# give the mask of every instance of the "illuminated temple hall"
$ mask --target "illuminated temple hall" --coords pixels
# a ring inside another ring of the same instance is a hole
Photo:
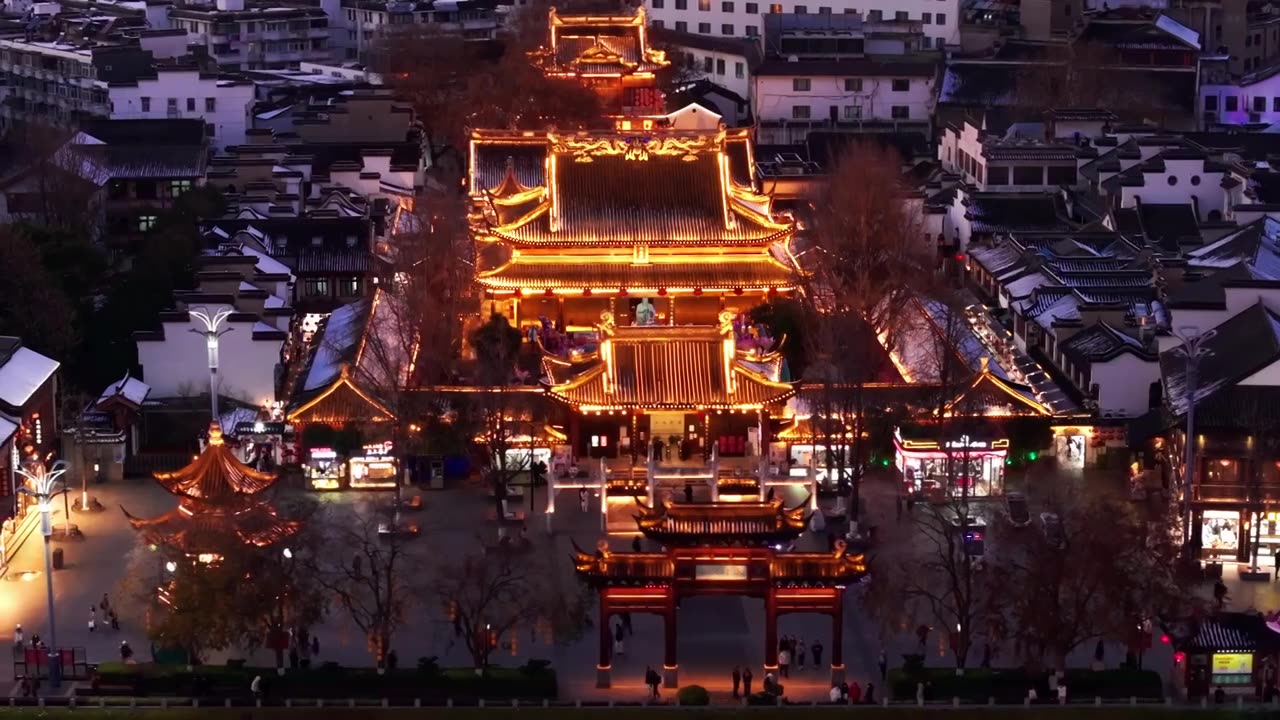
[[[840,540],[832,552],[792,552],[775,549],[795,540],[806,528],[807,512],[805,504],[790,509],[783,506],[782,501],[727,503],[673,503],[669,500],[654,508],[639,503],[635,521],[639,531],[665,549],[660,552],[611,552],[603,541],[594,554],[576,550],[575,565],[580,578],[598,591],[600,597],[598,687],[611,686],[612,616],[623,613],[655,613],[664,621],[663,681],[666,688],[678,687],[677,608],[682,598],[700,595],[735,595],[762,598],[765,602],[764,671],[778,672],[778,616],[788,613],[817,613],[831,617],[830,659],[832,684],[844,681],[843,636],[843,596],[847,586],[859,581],[866,573],[864,557]]]
[[[606,110],[618,114],[652,114],[663,110],[663,95],[656,87],[656,73],[670,66],[663,51],[650,48],[648,44],[645,9],[640,6],[633,15],[560,15],[552,8],[549,19],[550,43],[533,54],[533,62],[547,75],[581,83],[593,88],[599,96]]]
[[[260,499],[259,495],[273,486],[277,479],[277,474],[257,471],[241,462],[225,442],[220,426],[214,422],[210,427],[208,441],[202,453],[186,466],[176,471],[154,473],[155,480],[166,490],[179,498],[178,508],[159,516],[144,519],[125,514],[133,528],[141,533],[147,542],[207,562],[214,561],[219,550],[235,543],[259,547],[270,546],[295,534],[299,528],[298,523],[280,516],[270,502]]]

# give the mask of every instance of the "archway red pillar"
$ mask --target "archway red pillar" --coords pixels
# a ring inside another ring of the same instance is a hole
[[[831,667],[831,681],[833,685],[838,685],[844,682],[846,677],[846,671],[843,659],[843,612],[842,593],[837,591],[835,603],[832,613]]]
[[[772,587],[766,595],[765,653],[764,670],[766,674],[772,672],[776,675],[778,668],[777,604],[776,592]]]
[[[599,661],[597,667],[597,680],[596,684],[598,688],[609,688],[611,684],[611,654],[613,637],[610,630],[610,610],[605,593],[601,592],[599,597],[600,609],[599,632]]]
[[[665,688],[678,688],[677,629],[677,609],[671,604],[664,615],[664,653],[663,684]]]

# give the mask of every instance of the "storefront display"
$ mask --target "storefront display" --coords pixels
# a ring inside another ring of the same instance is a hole
[[[804,444],[792,444],[789,450],[790,477],[806,477],[811,462],[820,485],[827,489],[836,488],[838,477],[842,474],[850,480],[852,475],[852,448],[845,443],[831,446]]]
[[[350,487],[354,489],[386,489],[395,487],[398,461],[393,455],[393,445],[390,440],[379,444],[364,445],[362,456],[352,457],[349,462],[350,480]]]
[[[1251,685],[1253,681],[1253,653],[1216,653],[1212,655],[1211,668],[1211,682],[1213,686],[1242,685]]]
[[[345,463],[339,462],[337,454],[332,448],[322,447],[308,449],[305,471],[309,487],[316,490],[339,490],[342,486],[342,480],[345,474]]]
[[[901,475],[905,491],[913,495],[928,496],[958,495],[966,489],[971,497],[995,496],[1003,493],[1004,465],[1008,452],[1009,440],[980,438],[964,435],[941,443],[933,439],[905,439],[899,430],[895,435],[895,464]]]
[[[1208,553],[1216,555],[1236,555],[1239,548],[1240,536],[1240,513],[1236,511],[1205,510],[1202,517],[1201,530],[1202,549]]]

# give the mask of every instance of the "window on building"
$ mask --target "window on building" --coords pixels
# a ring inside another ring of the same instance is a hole
[[[151,230],[156,226],[158,218],[154,215],[142,215],[137,217],[138,223],[138,230],[141,232],[147,232]]]
[[[909,106],[891,106],[891,119],[909,119]]]
[[[216,110],[216,98],[209,97],[211,98],[205,98],[204,104],[205,112],[208,113],[214,113]]]
[[[304,296],[311,297],[325,297],[329,296],[329,282],[327,278],[305,278],[303,283],[304,291]]]
[[[747,25],[745,29],[746,31],[746,36],[749,37],[754,38],[759,36],[758,26],[752,25]]]
[[[807,78],[793,78],[793,91],[798,92],[808,92],[811,88],[811,79]]]
[[[174,180],[169,182],[169,189],[171,197],[179,197],[192,189],[192,182],[189,180]]]
[[[826,6],[820,6],[818,12],[822,15],[828,15],[832,14],[831,8]]]
[[[844,81],[844,88],[846,92],[863,92],[863,78],[846,78]]]
[[[797,5],[795,8],[795,14],[807,14],[807,6],[801,5]]]
[[[946,17],[945,13],[936,13],[935,18],[936,24],[941,25],[946,25]]]
[[[1044,181],[1044,172],[1042,167],[1036,166],[1015,166],[1012,171],[1013,185],[1041,185]]]
[[[664,21],[660,20],[651,20],[651,26],[660,29],[662,29],[665,25]]]
[[[1009,168],[1000,166],[988,166],[987,171],[987,178],[986,183],[990,186],[1003,186],[1009,184]]]
[[[711,30],[711,23],[707,22],[699,22],[698,25],[698,32],[701,34],[710,34]]]
[[[151,97],[141,97],[140,100],[141,108],[142,112],[150,112],[151,108]]]
[[[935,48],[939,50],[944,49],[945,41],[943,37],[936,37],[935,40]]]
[[[157,188],[154,180],[138,180],[134,182],[135,190],[135,197],[141,199],[155,199],[157,196]]]
[[[1266,108],[1266,102],[1267,98],[1258,96],[1252,97],[1253,112],[1265,112]]]
[[[1218,110],[1218,100],[1217,96],[1204,96],[1204,110],[1212,112]],[[1280,101],[1280,98],[1276,99]]]
[[[895,11],[895,21],[904,22],[909,21],[909,13],[906,11]]]
[[[1179,181],[1177,176],[1171,174],[1167,179],[1167,183],[1171,188],[1177,185]]]
[[[1051,166],[1047,168],[1047,185],[1075,185],[1077,181],[1077,168],[1074,165],[1070,166]]]
[[[858,120],[862,117],[862,109],[860,105],[845,105],[842,109],[842,119],[851,121]]]
[[[687,32],[687,21],[676,21],[675,25],[675,29],[679,32]]]
[[[711,56],[707,56],[703,58],[703,70],[704,74],[712,74],[714,71],[714,60]]]
[[[1272,97],[1272,112],[1280,112],[1280,96]]]
[[[186,98],[186,108],[187,112],[195,112],[196,105],[195,98]]]
[[[362,283],[360,277],[344,277],[339,280],[337,285],[338,289],[338,295],[344,297],[357,297],[361,295],[361,289]]]
[[[770,13],[776,14],[780,14],[783,12],[783,8],[781,4],[774,3],[770,5]]]
[[[665,0],[651,0],[651,7],[654,9],[664,9],[665,4]]]
[[[922,24],[926,25],[931,24],[932,20],[932,13],[926,12],[922,14]]]
[[[687,10],[687,0],[675,0],[675,8],[678,10]]]
[[[877,9],[868,11],[868,21],[878,22],[882,20],[883,12]]]
[[[1201,182],[1201,177],[1198,175],[1194,175],[1190,178],[1190,182],[1192,186],[1199,186]]]
[[[1228,112],[1236,112],[1239,108],[1239,97],[1233,95],[1225,97],[1225,110]]]
[[[711,10],[711,0],[698,0],[698,7],[699,11],[708,12]]]
[[[735,12],[734,2],[726,1],[722,3],[722,12],[731,13]]]
[[[744,78],[745,72],[744,62],[735,62],[735,78],[741,79]]]
[[[892,90],[895,92],[905,92],[910,90],[910,83],[909,79],[896,78],[892,80]]]
[[[811,116],[811,110],[809,105],[796,105],[792,107],[792,119],[809,119]]]
[[[746,13],[754,15],[759,13],[758,4],[749,2],[745,4],[745,9]]]
[[[722,35],[729,36],[735,36],[734,25],[730,24],[722,24],[721,29]]]
[[[726,71],[726,64],[724,60],[720,58],[716,58],[716,75],[724,75]]]

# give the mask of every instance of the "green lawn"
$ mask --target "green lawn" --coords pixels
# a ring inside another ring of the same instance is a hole
[[[711,709],[637,708],[467,709],[309,709],[181,709],[11,708],[0,705],[0,717],[36,717],[53,720],[281,720],[285,718],[316,717],[337,720],[454,720],[461,718],[475,720],[525,718],[536,720],[637,720],[669,717],[672,711],[679,713],[676,717],[703,720],[730,720],[747,717],[759,720],[839,717],[848,718],[851,710],[846,707],[816,708],[811,707]],[[995,714],[1015,718],[1062,720],[1074,718],[1112,718],[1128,720],[1174,720],[1247,718],[1251,720],[1278,717],[1274,710],[1218,711],[1187,708],[1141,707],[1135,708],[1115,706],[1102,708],[1082,707],[1061,709],[1050,707],[1030,709],[1019,707],[959,709],[936,708],[923,710],[910,707],[857,709],[857,714],[899,720],[984,720]]]

